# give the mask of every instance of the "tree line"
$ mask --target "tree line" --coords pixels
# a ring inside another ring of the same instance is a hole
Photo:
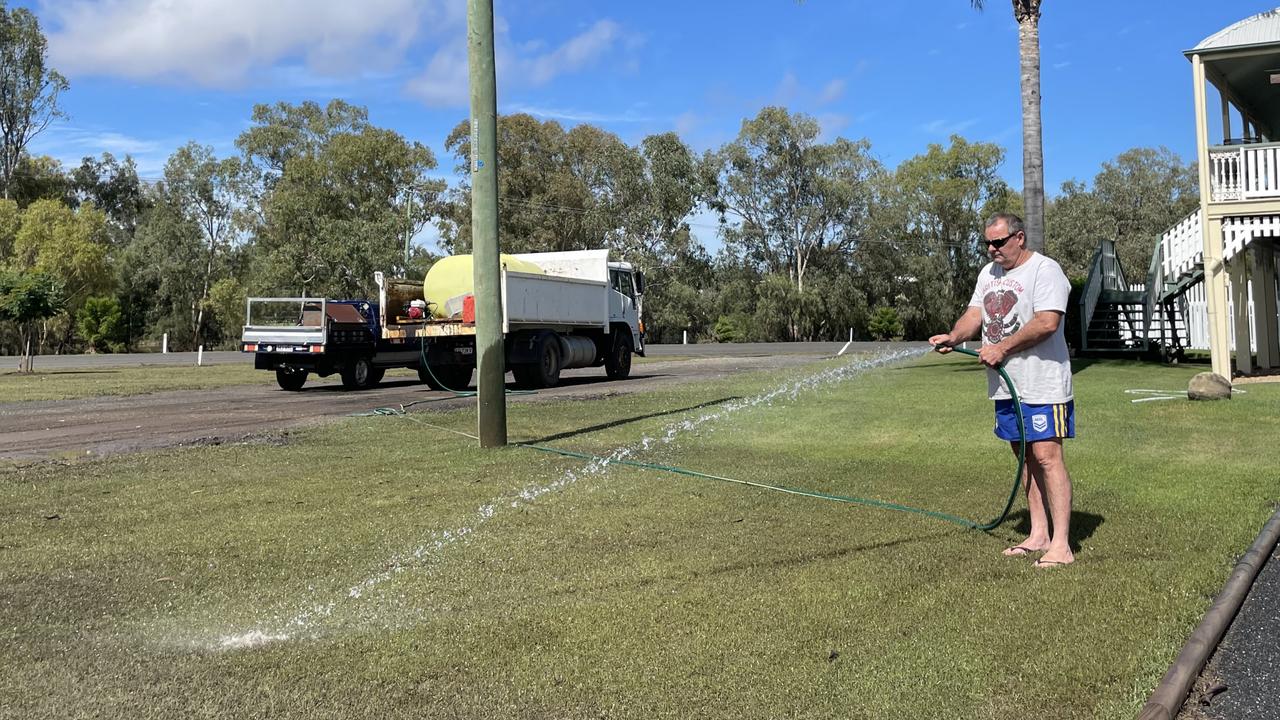
[[[499,242],[504,253],[607,248],[646,272],[645,323],[649,342],[776,341],[884,337],[924,338],[947,326],[969,299],[974,278],[987,257],[981,241],[983,217],[1002,211],[1022,212],[1022,197],[1000,178],[1004,148],[956,136],[890,168],[878,160],[868,139],[825,138],[816,119],[781,107],[766,107],[743,123],[735,140],[699,154],[674,133],[653,134],[633,144],[589,123],[570,127],[518,113],[498,121]],[[0,71],[25,77],[26,94],[4,89],[25,85],[0,77],[0,118],[23,106],[35,116],[24,142],[17,131],[0,137],[17,160],[0,168],[0,353],[148,350],[166,333],[173,349],[231,346],[239,335],[247,295],[371,297],[374,271],[421,278],[437,257],[408,239],[432,224],[445,254],[470,251],[469,132],[464,118],[444,140],[453,181],[446,181],[430,148],[370,123],[366,109],[343,102],[259,105],[227,158],[194,141],[172,153],[160,178],[142,181],[132,158],[86,157],[75,169],[25,151],[30,129],[57,119],[56,96],[67,83],[41,62]],[[1072,276],[1081,276],[1098,239],[1115,239],[1129,277],[1143,276],[1158,235],[1196,205],[1195,169],[1167,150],[1138,148],[1105,163],[1091,183],[1072,181],[1046,203],[1046,251]]]

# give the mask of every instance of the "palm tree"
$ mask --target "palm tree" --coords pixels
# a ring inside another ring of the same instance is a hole
[[[1019,27],[1020,76],[1022,107],[1024,194],[1027,247],[1036,250],[1042,249],[1044,240],[1044,181],[1041,113],[1039,25],[1041,0],[1012,0],[1013,12]],[[981,11],[985,0],[970,0],[972,7]]]

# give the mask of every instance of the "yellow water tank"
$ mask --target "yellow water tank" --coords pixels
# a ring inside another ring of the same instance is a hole
[[[447,318],[462,311],[462,298],[474,292],[473,273],[473,256],[469,254],[445,257],[434,263],[428,272],[424,281],[424,297],[427,301],[433,318]],[[500,254],[500,261],[509,271],[543,274],[542,268],[533,263],[518,259],[510,255]]]

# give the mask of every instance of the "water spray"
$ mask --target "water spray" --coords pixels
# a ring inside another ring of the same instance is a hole
[[[1009,498],[999,516],[989,522],[983,523],[944,513],[868,498],[827,494],[803,489],[724,477],[668,465],[641,462],[631,459],[637,453],[673,442],[677,436],[718,420],[731,413],[784,397],[795,399],[801,392],[846,379],[861,372],[893,362],[921,355],[928,350],[904,350],[854,362],[813,375],[750,398],[726,403],[714,412],[669,425],[656,437],[645,436],[638,441],[615,449],[607,455],[594,455],[527,443],[514,443],[520,447],[589,461],[585,467],[567,471],[553,482],[528,485],[513,498],[483,504],[466,525],[438,533],[413,549],[397,553],[385,562],[382,570],[350,586],[346,592],[326,602],[310,605],[289,616],[277,616],[273,624],[246,632],[222,635],[204,646],[217,650],[240,650],[288,640],[300,633],[314,634],[316,625],[331,621],[340,605],[361,601],[401,573],[428,565],[451,545],[465,541],[504,507],[518,508],[533,502],[545,494],[558,491],[586,476],[605,473],[611,465],[634,467],[714,480],[801,496],[917,514],[983,531],[994,529],[1006,519],[1018,492],[1025,463],[1025,431],[1020,403],[1014,385],[1002,368],[997,369],[1013,397],[1021,432],[1017,470]],[[474,435],[426,422],[407,413],[408,404],[397,409],[379,408],[368,415],[398,415],[428,427],[476,439]],[[962,348],[953,348],[956,352],[977,357],[976,352]]]

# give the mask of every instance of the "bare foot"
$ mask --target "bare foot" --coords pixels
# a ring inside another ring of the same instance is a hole
[[[1065,553],[1048,553],[1039,559],[1034,563],[1035,567],[1045,569],[1065,566],[1074,562],[1073,554],[1069,551]]]
[[[1001,553],[1007,557],[1018,557],[1035,553],[1042,552],[1048,549],[1049,543],[1047,540],[1040,542],[1035,541],[1030,538],[1018,545],[1004,549]]]

